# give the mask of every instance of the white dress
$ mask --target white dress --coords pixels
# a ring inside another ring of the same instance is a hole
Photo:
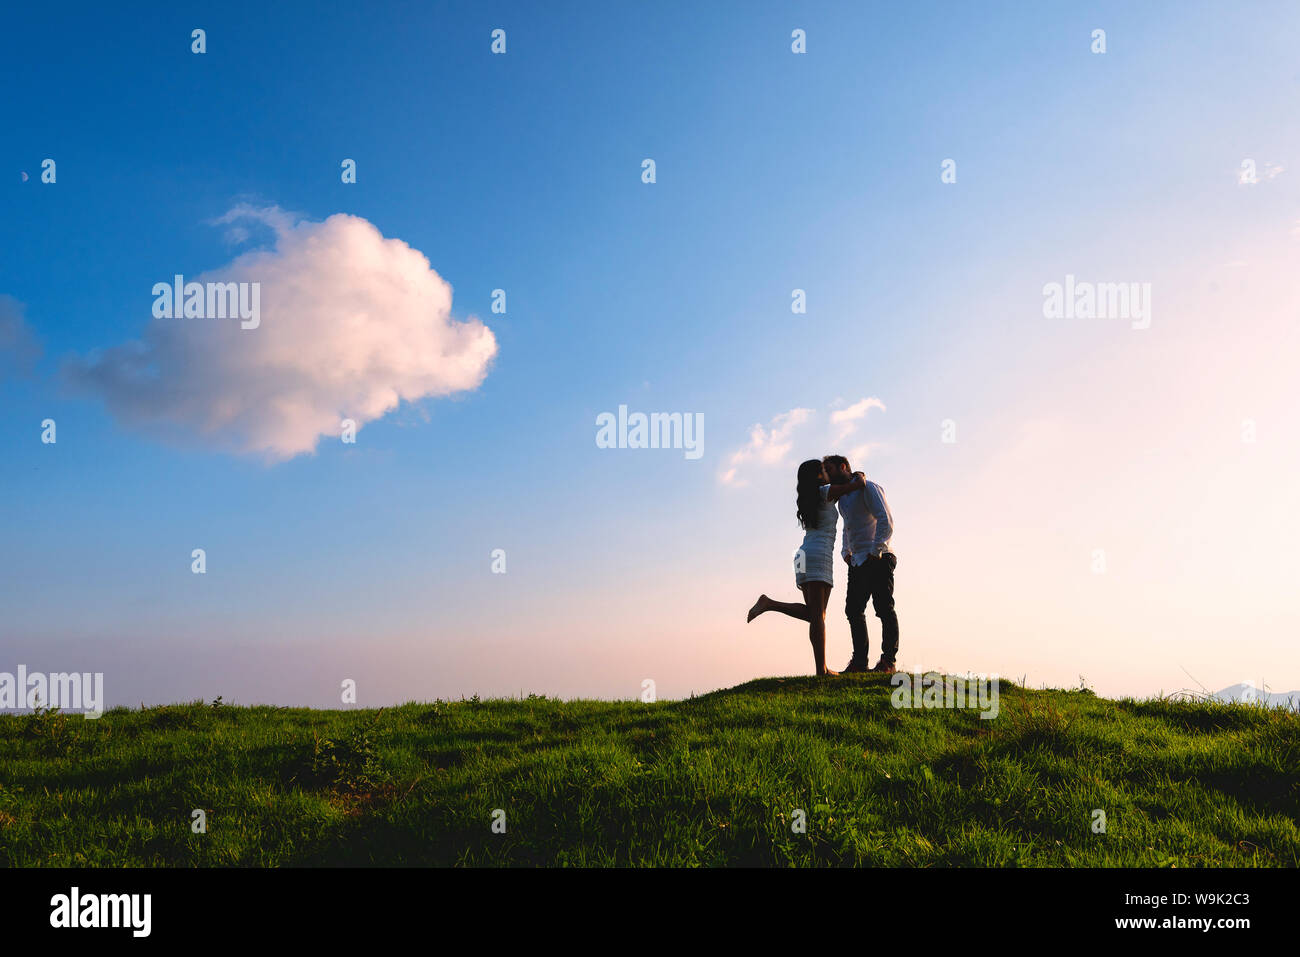
[[[819,488],[821,502],[819,506],[817,527],[806,530],[803,542],[794,559],[796,586],[810,581],[823,582],[833,586],[833,576],[836,530],[838,515],[835,505],[826,501],[830,484]]]

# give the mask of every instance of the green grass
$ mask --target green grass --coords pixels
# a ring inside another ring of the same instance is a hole
[[[1035,691],[1002,682],[999,717],[987,721],[971,710],[895,710],[883,676],[765,679],[688,700],[654,703],[523,699],[404,705],[393,709],[337,711],[193,704],[108,712],[96,721],[58,713],[0,717],[0,864],[11,866],[557,865],[1298,866],[1300,856],[1300,716],[1279,709],[1176,701],[1109,701],[1085,691]],[[191,811],[207,813],[207,833],[192,833]],[[493,809],[505,810],[506,833],[492,833]],[[1105,810],[1107,832],[1093,833],[1093,809]],[[806,834],[790,828],[797,808],[805,812]]]

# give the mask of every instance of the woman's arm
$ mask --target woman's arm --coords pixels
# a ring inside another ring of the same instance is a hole
[[[856,472],[849,483],[837,485],[830,485],[827,494],[827,498],[828,502],[833,503],[841,496],[865,487],[865,478],[864,474],[860,472]]]

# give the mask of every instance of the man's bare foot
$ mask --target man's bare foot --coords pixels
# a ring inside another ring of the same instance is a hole
[[[841,673],[827,669],[819,673],[823,676],[838,676]]]
[[[752,621],[756,617],[769,609],[768,605],[769,599],[765,594],[761,594],[758,599],[748,612],[747,619],[747,623]]]

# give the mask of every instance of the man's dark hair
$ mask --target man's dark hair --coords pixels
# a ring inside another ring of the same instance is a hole
[[[822,461],[825,466],[837,466],[842,465],[844,469],[852,471],[848,459],[841,455],[833,455],[826,455]]]

